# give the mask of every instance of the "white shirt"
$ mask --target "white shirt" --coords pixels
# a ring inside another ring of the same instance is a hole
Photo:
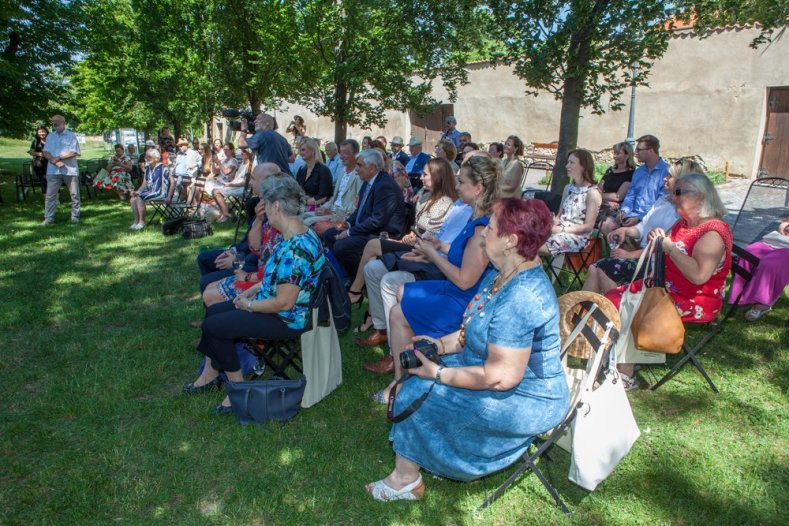
[[[648,243],[647,238],[650,231],[656,228],[661,228],[667,231],[675,224],[679,217],[676,211],[676,205],[669,201],[665,196],[658,199],[645,215],[642,221],[635,225],[640,234],[640,243],[642,248],[645,248]]]
[[[43,150],[58,158],[63,155],[74,152],[78,157],[81,153],[80,147],[75,133],[67,128],[61,133],[54,131],[48,135]],[[64,166],[58,167],[50,161],[47,166],[47,175],[78,176],[79,172],[77,156],[67,159],[62,159]]]

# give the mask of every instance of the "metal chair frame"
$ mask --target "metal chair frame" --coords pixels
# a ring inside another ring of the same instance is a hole
[[[699,360],[698,354],[715,336],[723,331],[726,323],[731,317],[740,305],[743,290],[729,307],[720,321],[714,320],[702,325],[710,328],[699,341],[692,347],[688,345],[687,340],[683,343],[682,350],[684,356],[677,361],[672,368],[651,387],[649,391],[654,391],[671,379],[689,362],[699,371],[715,394],[719,394],[719,391]],[[738,275],[745,281],[743,289],[752,280],[755,271],[759,264],[759,258],[742,248],[734,244],[731,271],[733,277]],[[749,270],[741,264],[740,260],[747,261],[752,266]]]

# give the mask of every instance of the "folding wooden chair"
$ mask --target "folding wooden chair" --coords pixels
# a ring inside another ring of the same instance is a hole
[[[291,339],[276,339],[270,340],[251,338],[245,340],[248,350],[257,357],[261,365],[257,369],[270,371],[272,377],[290,379],[304,374],[301,350],[301,334],[312,330],[312,316],[310,315],[308,324],[299,335]],[[324,303],[329,301],[327,296],[329,288],[327,283],[330,278],[330,269],[324,269],[321,273],[318,284],[312,295],[310,303],[310,314],[314,308],[320,308]],[[289,369],[297,373],[288,373]]]
[[[578,303],[572,300],[566,303],[571,306],[569,311],[560,312],[560,317],[568,316],[572,320],[573,330],[569,336],[570,340],[576,335],[583,336],[582,347],[591,346],[592,351],[605,353],[597,371],[591,371],[595,378],[600,379],[608,362],[607,355],[615,346],[619,336],[619,320],[615,309],[605,297],[596,294],[585,292],[574,292],[563,297],[567,298],[574,295],[590,299]],[[577,414],[580,396],[580,390],[571,393],[571,401],[568,411],[561,423],[548,433],[544,439],[538,437],[534,442],[541,441],[540,445],[532,444],[536,449],[530,454],[528,450],[521,458],[519,467],[477,508],[477,512],[489,506],[503,494],[525,472],[532,471],[546,489],[566,516],[572,514],[561,498],[558,491],[543,474],[536,464],[539,459],[550,461],[548,454],[557,441],[569,430]],[[600,307],[605,302],[609,303],[607,309],[611,314],[610,318]],[[571,345],[564,352],[561,359],[565,360],[565,354],[573,350]],[[588,353],[585,359],[594,359],[594,353]],[[591,310],[595,303],[599,308]],[[592,310],[588,318],[584,315]]]
[[[733,277],[739,275],[744,281],[743,290],[726,310],[724,315],[719,321],[715,320],[702,325],[709,329],[699,341],[692,347],[688,346],[687,337],[682,347],[683,357],[654,385],[649,390],[654,391],[671,379],[690,361],[707,382],[714,393],[718,395],[719,391],[699,360],[697,355],[716,335],[723,331],[726,323],[740,305],[742,294],[747,285],[752,279],[759,262],[758,258],[743,248],[734,244],[731,271]],[[743,261],[750,263],[750,269],[742,265]]]
[[[192,187],[191,192],[187,194],[187,198],[183,201],[174,201],[168,204],[165,200],[147,201],[145,205],[150,205],[154,211],[147,224],[150,226],[156,217],[161,217],[163,221],[168,221],[182,218],[191,219],[197,215],[202,204],[206,177],[202,175],[198,175],[191,183]]]
[[[572,288],[574,284],[583,285],[581,273],[586,271],[590,265],[596,261],[601,256],[604,237],[600,229],[603,218],[602,214],[598,214],[593,230],[586,245],[581,251],[561,254],[554,256],[543,256],[546,270],[552,282],[557,284],[566,293]],[[565,286],[562,282],[562,274],[569,274],[569,280]]]

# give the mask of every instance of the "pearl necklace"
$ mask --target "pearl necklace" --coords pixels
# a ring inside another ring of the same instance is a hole
[[[515,273],[526,261],[521,261],[503,280],[499,281],[501,273],[495,278],[489,293],[487,288],[482,291],[483,295],[486,291],[487,294],[483,302],[477,305],[476,309],[472,308],[475,301],[479,301],[481,297],[480,294],[476,294],[472,300],[468,303],[460,329],[459,337],[458,341],[461,349],[465,347],[466,340],[465,336],[467,324],[477,315],[481,318],[485,316],[483,310],[485,306],[501,289],[512,278]]]

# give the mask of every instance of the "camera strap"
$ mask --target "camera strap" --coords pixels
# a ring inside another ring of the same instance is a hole
[[[427,391],[414,401],[403,411],[397,415],[394,414],[394,406],[396,401],[398,386],[403,383],[411,377],[408,373],[404,373],[403,375],[390,390],[387,408],[387,419],[393,423],[398,423],[406,419],[419,409],[432,390],[436,383],[432,383]]]

